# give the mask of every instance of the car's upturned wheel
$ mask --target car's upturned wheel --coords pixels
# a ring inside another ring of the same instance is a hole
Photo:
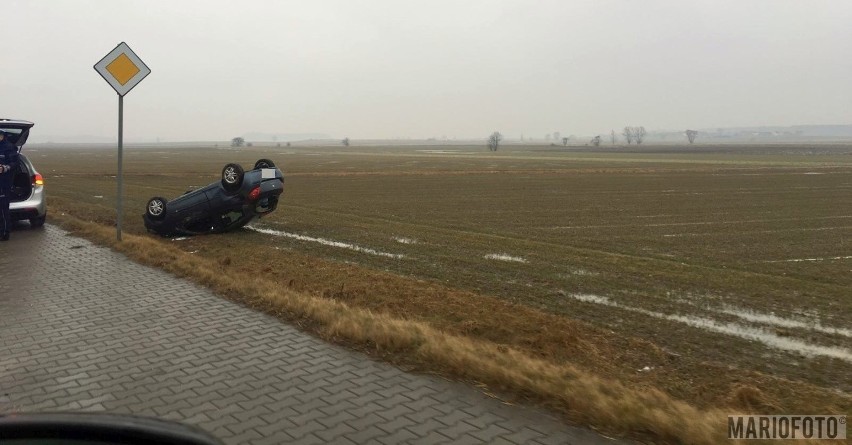
[[[274,168],[276,166],[275,165],[271,160],[267,159],[260,159],[254,164],[254,169],[270,168]]]
[[[46,219],[46,215],[44,216],[29,219],[30,224],[32,228],[38,228],[42,227],[45,223]]]
[[[151,218],[157,220],[163,219],[166,214],[166,209],[167,199],[160,197],[154,197],[149,200],[146,206],[146,214]]]
[[[222,171],[222,177],[221,181],[224,188],[229,191],[236,191],[242,184],[244,176],[244,172],[242,168],[239,164],[230,163],[225,165]]]

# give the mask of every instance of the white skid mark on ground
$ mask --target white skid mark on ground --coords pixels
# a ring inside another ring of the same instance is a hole
[[[489,259],[502,261],[511,262],[527,263],[527,260],[523,258],[509,255],[504,253],[498,254],[490,254],[484,255],[484,258]]]
[[[417,240],[409,238],[401,237],[393,237],[393,240],[399,243],[404,244],[416,244]]]
[[[189,237],[179,237],[175,238],[172,238],[172,241],[181,241],[189,239]]]
[[[640,308],[623,305],[601,296],[586,294],[568,294],[568,296],[579,301],[593,303],[643,314],[655,318],[678,322],[708,331],[734,336],[748,340],[760,342],[767,346],[777,349],[799,353],[808,356],[822,356],[840,359],[852,363],[852,351],[846,348],[822,346],[787,337],[782,337],[766,330],[734,323],[721,322],[707,318],[661,313]]]
[[[852,256],[839,256],[835,257],[815,258],[790,259],[784,260],[763,261],[766,263],[795,262],[811,262],[826,261],[845,260],[852,259]]]
[[[302,241],[314,242],[328,246],[348,249],[367,254],[396,259],[401,259],[406,257],[402,254],[394,254],[375,250],[348,243],[313,237],[280,231],[272,229],[261,228],[250,226],[246,226],[247,229],[270,235],[290,238]]]

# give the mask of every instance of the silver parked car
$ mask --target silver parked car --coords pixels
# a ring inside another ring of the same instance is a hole
[[[10,214],[14,220],[29,220],[32,227],[41,227],[45,222],[47,214],[43,176],[36,170],[32,163],[21,151],[29,135],[30,130],[35,124],[24,120],[0,119],[0,130],[6,133],[10,142],[17,146],[20,157],[20,163],[14,177],[10,209]]]

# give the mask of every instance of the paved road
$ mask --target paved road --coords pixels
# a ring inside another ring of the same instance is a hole
[[[0,244],[0,412],[41,411],[105,411],[162,417],[198,425],[230,444],[331,443],[505,443],[610,444],[614,443],[585,429],[568,427],[542,411],[506,405],[464,385],[428,376],[409,374],[358,353],[327,344],[271,317],[217,297],[207,290],[163,272],[131,262],[119,254],[72,236],[53,226],[32,230],[23,223],[8,242]]]

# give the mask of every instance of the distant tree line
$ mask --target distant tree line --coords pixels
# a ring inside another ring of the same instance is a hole
[[[635,143],[640,146],[644,141],[647,135],[647,131],[644,126],[625,126],[621,133],[628,145]],[[490,151],[497,151],[503,139],[503,135],[496,130],[487,138],[487,146]],[[558,131],[553,133],[545,135],[545,140],[548,141],[552,138],[556,141],[561,141],[564,146],[567,146],[570,137],[562,137]],[[604,141],[605,136],[597,135],[590,140],[588,144],[597,147],[601,145]],[[692,130],[685,130],[690,143],[693,143],[699,132]],[[610,144],[615,145],[618,141],[618,135],[613,128],[609,135]],[[525,140],[523,135],[521,135],[521,141]]]

